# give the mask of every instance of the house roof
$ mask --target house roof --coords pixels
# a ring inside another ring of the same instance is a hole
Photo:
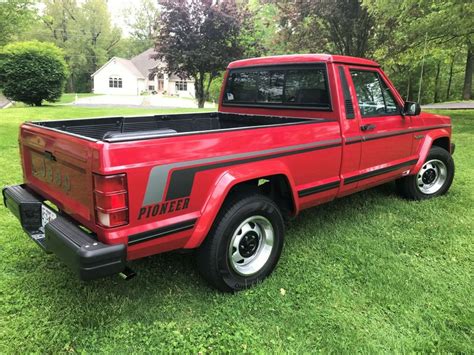
[[[149,48],[147,50],[132,58],[131,61],[141,74],[147,78],[150,73],[150,71],[158,66],[160,66],[163,64],[159,61],[150,57],[154,54],[154,48]]]
[[[118,57],[113,57],[95,72],[90,76],[93,77],[98,74],[101,70],[112,62],[115,61],[120,64],[126,68],[134,75],[138,78],[142,78],[144,79],[145,77],[137,68],[132,62],[131,60],[126,59]]]
[[[123,65],[129,70],[136,76],[140,78],[144,78],[146,76],[142,74],[142,73],[131,60],[120,58],[116,58],[119,63]]]
[[[112,58],[94,73],[91,76],[93,77],[99,72],[106,66],[114,60],[118,62],[128,69],[132,73],[138,78],[148,78],[151,70],[157,67],[165,67],[164,63],[158,60],[151,58],[154,53],[154,48],[150,48],[145,51],[139,54],[131,59],[127,59],[116,57]]]

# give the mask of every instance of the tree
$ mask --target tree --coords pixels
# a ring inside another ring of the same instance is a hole
[[[173,73],[181,77],[193,77],[195,82],[196,97],[198,101],[198,105],[201,109],[209,92],[209,87],[212,82],[227,65],[231,61],[241,57],[243,49],[240,43],[240,30],[242,19],[234,0],[224,0],[217,2],[210,0],[162,0],[161,5],[160,27],[156,39],[154,58],[167,62],[167,69],[169,73]]]
[[[281,40],[287,44],[289,50],[295,52],[317,52],[326,51],[331,53],[363,57],[369,52],[369,42],[373,33],[374,20],[359,0],[344,0],[320,1],[302,0],[298,1],[290,0],[266,0],[279,8],[280,25],[281,29],[280,34]]]
[[[43,100],[52,101],[56,101],[61,97],[67,76],[67,66],[64,59],[62,51],[52,43],[43,43],[36,41],[28,42],[17,42],[6,45],[0,52],[0,84],[4,94],[7,98],[17,101],[21,101],[27,104],[37,106],[41,106]]]
[[[124,19],[127,25],[130,29],[130,37],[127,42],[128,46],[132,48],[132,56],[143,52],[153,46],[159,24],[160,12],[156,0],[140,0],[134,2],[133,6],[128,7],[124,12]]]
[[[474,67],[474,40],[468,37],[467,42],[467,53],[465,73],[463,89],[463,100],[470,100],[472,97],[472,86]]]
[[[391,24],[391,34],[378,42],[380,50],[377,51],[376,55],[380,61],[396,62],[403,58],[407,59],[407,53],[417,54],[422,51],[426,40],[428,50],[426,57],[433,57],[439,49],[443,49],[447,55],[444,61],[452,62],[450,52],[455,51],[459,57],[459,51],[466,51],[464,74],[463,98],[468,99],[472,97],[472,79],[474,67],[473,45],[474,41],[474,28],[471,21],[474,16],[474,5],[473,1],[455,0],[402,0],[395,2],[388,0],[364,0],[364,4],[377,21],[376,34],[380,29],[387,28],[387,24]],[[452,66],[445,66],[445,69],[450,71],[449,78],[453,75]],[[436,82],[437,70],[433,70]],[[450,82],[448,93],[452,90]]]
[[[112,25],[106,1],[102,0],[87,0],[83,1],[71,0],[43,0],[45,7],[39,24],[35,26],[35,33],[30,33],[34,38],[44,41],[51,41],[64,50],[66,61],[70,69],[70,74],[67,87],[67,91],[76,92],[90,91],[91,81],[90,76],[114,54],[114,50],[121,38],[121,33],[120,29]]]
[[[0,2],[0,46],[4,45],[9,42],[17,38],[19,32],[25,28],[33,17],[32,0],[5,0]]]
[[[276,34],[279,30],[278,20],[280,16],[276,4],[263,2],[260,0],[245,0],[238,3],[240,11],[242,15],[243,23],[241,27],[240,41],[245,51],[244,55],[249,58],[270,55],[285,54],[286,43],[279,38]]]

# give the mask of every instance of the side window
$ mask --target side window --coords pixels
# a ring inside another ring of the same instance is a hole
[[[388,87],[380,78],[377,72],[373,71],[359,70],[350,70],[353,83],[356,91],[358,102],[362,117],[368,117],[380,115],[397,114],[399,111],[392,95]]]
[[[396,102],[389,88],[383,80],[383,79],[379,78],[382,88],[382,90],[385,102],[386,109],[386,113],[399,113],[399,110],[396,104]]]

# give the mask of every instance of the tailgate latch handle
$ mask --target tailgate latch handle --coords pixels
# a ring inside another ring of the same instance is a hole
[[[48,151],[45,151],[44,154],[45,158],[52,161],[56,161],[56,157],[54,156],[52,152]]]

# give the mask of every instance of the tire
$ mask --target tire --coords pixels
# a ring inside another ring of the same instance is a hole
[[[228,292],[237,291],[248,288],[262,281],[271,274],[277,263],[281,254],[284,240],[284,224],[282,215],[278,207],[273,200],[261,194],[245,192],[228,199],[219,213],[209,234],[196,253],[197,266],[203,278],[207,280],[209,284],[221,291]]]
[[[426,160],[420,170],[415,175],[411,175],[397,180],[397,189],[400,194],[408,199],[417,200],[423,200],[443,195],[448,191],[452,183],[454,177],[455,167],[454,162],[450,153],[441,147],[434,146],[430,150]]]

